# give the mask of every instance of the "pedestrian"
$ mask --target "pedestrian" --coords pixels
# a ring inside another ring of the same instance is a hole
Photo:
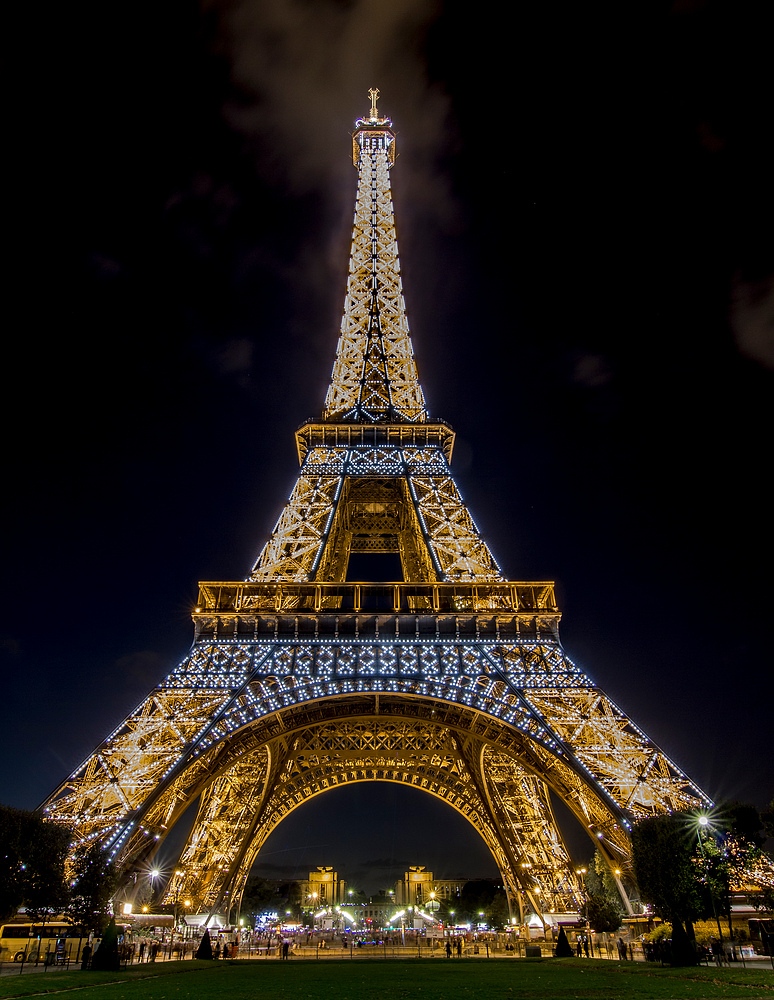
[[[91,946],[87,943],[83,949],[81,959],[82,957],[81,968],[83,971],[88,970],[91,958],[92,952]]]
[[[586,958],[590,958],[589,936],[585,934],[583,941],[584,952]]]
[[[617,946],[620,960],[625,961],[627,960],[627,951],[626,946],[622,938],[620,936],[617,943]]]
[[[290,943],[288,938],[284,938],[282,945],[282,959],[287,961],[289,953]]]
[[[138,959],[139,963],[143,963],[145,952],[146,946],[146,942],[147,941],[143,940],[140,942]]]
[[[456,949],[458,958],[461,958],[462,954],[463,947],[462,943],[462,939],[460,936],[457,940]]]
[[[220,958],[221,949],[221,945],[219,940],[218,940],[215,947],[214,952],[214,959],[217,960]]]
[[[229,957],[230,951],[228,942],[224,942],[223,949],[223,958],[225,962]]]
[[[445,948],[446,948],[446,955],[447,959],[451,958],[452,952],[452,948],[451,941],[447,940]]]

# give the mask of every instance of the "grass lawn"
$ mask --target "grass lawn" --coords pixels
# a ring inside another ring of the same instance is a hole
[[[287,961],[241,961],[234,963],[175,962],[138,966],[117,974],[72,972],[0,978],[0,997],[11,997],[72,994],[73,1000],[197,1000],[224,997],[234,1000],[445,1000],[538,1000],[598,1000],[667,1000],[671,998],[744,998],[774,1000],[774,971],[712,968],[673,970],[637,963],[571,959],[523,960],[434,960]]]

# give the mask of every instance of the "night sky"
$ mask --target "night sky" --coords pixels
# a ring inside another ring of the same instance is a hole
[[[577,5],[513,5],[507,15],[465,3],[371,0],[214,0],[208,3],[96,4],[11,15],[6,45],[4,186],[6,207],[2,660],[1,802],[36,807],[188,651],[197,580],[244,579],[298,475],[293,432],[305,418],[320,414],[332,366],[343,301],[356,180],[349,135],[373,85],[398,132],[398,160],[392,174],[406,303],[420,375],[431,415],[449,420],[458,434],[452,471],[474,517],[509,579],[556,580],[567,652],[711,797],[766,803],[773,797],[771,611],[771,412],[774,371],[774,201],[769,37],[752,4],[737,1],[634,5],[597,13]],[[371,887],[418,863],[442,875],[494,873],[494,865],[464,822],[423,795],[391,786],[371,785],[321,796],[282,825],[266,846],[264,873],[302,874],[320,863]]]

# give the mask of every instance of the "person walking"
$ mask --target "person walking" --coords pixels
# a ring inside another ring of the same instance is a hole
[[[462,938],[458,936],[456,946],[457,958],[461,958],[463,949]]]
[[[447,959],[451,958],[452,952],[452,948],[451,941],[447,940],[445,948],[446,952],[446,955]]]

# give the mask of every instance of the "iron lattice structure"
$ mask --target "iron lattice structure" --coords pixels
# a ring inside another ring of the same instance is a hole
[[[554,814],[551,796],[560,798],[589,832],[614,870],[627,866],[630,823],[645,815],[710,805],[708,798],[566,655],[560,643],[553,584],[505,581],[459,494],[450,469],[454,435],[448,424],[429,420],[418,378],[403,301],[390,184],[396,142],[389,119],[379,116],[373,91],[370,116],[357,122],[352,144],[359,177],[346,298],[335,363],[323,416],[296,432],[301,474],[247,581],[202,583],[194,615],[195,637],[191,652],[53,794],[44,807],[51,818],[74,825],[80,840],[100,839],[128,875],[143,869],[188,807],[198,801],[198,812],[167,890],[169,901],[185,895],[200,910],[235,905],[266,836],[295,808],[326,790],[359,781],[385,780],[406,784],[437,796],[467,818],[491,848],[516,911],[576,910],[582,894]],[[392,583],[346,583],[351,552],[399,553],[405,579]]]

